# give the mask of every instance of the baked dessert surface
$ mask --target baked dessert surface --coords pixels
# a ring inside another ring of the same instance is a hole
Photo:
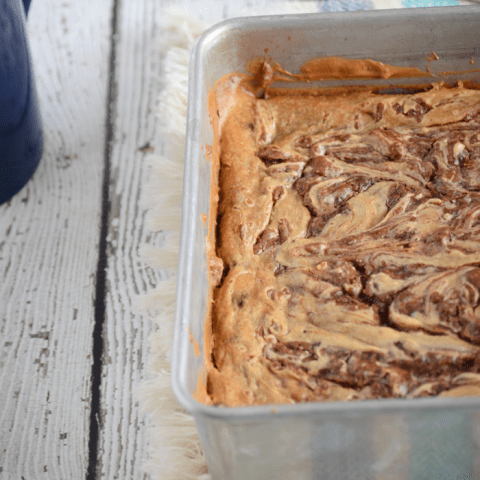
[[[207,393],[213,403],[227,406],[403,397],[480,395],[480,92],[471,88],[438,86],[412,94],[381,94],[366,90],[325,95],[281,95],[259,100],[253,87],[238,76],[226,80],[217,92],[221,127],[219,197],[216,254],[224,265],[213,295],[211,364],[207,374]]]

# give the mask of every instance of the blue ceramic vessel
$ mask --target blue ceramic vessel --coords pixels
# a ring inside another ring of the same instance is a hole
[[[0,0],[0,204],[8,200],[20,190],[27,182],[34,172],[42,155],[43,139],[41,121],[31,64],[26,28],[26,16],[31,0],[24,0],[23,6],[20,0]]]

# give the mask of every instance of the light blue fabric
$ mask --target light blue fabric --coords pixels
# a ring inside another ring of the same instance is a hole
[[[348,11],[369,10],[374,9],[374,4],[369,0],[325,0],[322,2],[320,2],[318,10],[320,12],[331,12]]]
[[[319,2],[318,9],[319,12],[330,12],[349,11],[368,10],[376,8],[371,0],[326,0]],[[448,6],[452,6],[459,5],[458,0],[402,0],[402,6],[409,8],[431,7]]]
[[[448,6],[452,6],[459,5],[459,2],[456,0],[403,0],[401,4],[405,7],[413,8],[422,7],[429,7]]]

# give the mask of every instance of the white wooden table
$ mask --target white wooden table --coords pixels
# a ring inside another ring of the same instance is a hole
[[[145,375],[144,367],[147,357],[147,340],[154,327],[148,320],[131,312],[134,296],[154,286],[163,274],[143,266],[138,259],[138,249],[148,238],[139,198],[147,173],[145,162],[148,146],[161,155],[164,142],[156,133],[156,101],[161,85],[161,52],[156,51],[162,15],[173,0],[32,0],[27,24],[44,124],[45,151],[37,172],[24,189],[6,204],[0,205],[0,479],[148,479],[141,466],[149,453],[146,440],[147,416],[140,412],[135,392]],[[211,22],[229,16],[238,5],[268,7],[268,0],[187,0],[175,3]]]

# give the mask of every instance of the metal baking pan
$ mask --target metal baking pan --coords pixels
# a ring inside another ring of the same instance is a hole
[[[244,71],[245,63],[255,57],[267,54],[289,71],[297,72],[304,61],[317,57],[336,55],[351,58],[367,58],[402,66],[415,66],[423,70],[428,66],[438,72],[471,70],[480,64],[478,33],[480,29],[480,6],[454,7],[241,18],[226,21],[208,30],[196,43],[191,56],[181,240],[172,360],[172,386],[179,403],[194,416],[213,480],[232,479],[413,480],[444,480],[480,478],[480,398],[443,399],[381,400],[343,403],[315,403],[290,405],[226,408],[202,405],[192,397],[201,376],[203,368],[203,331],[208,295],[206,249],[205,239],[208,233],[201,215],[209,213],[211,163],[206,160],[205,145],[212,145],[212,132],[207,109],[207,96],[217,79],[232,71]],[[426,58],[433,50],[441,59],[429,63]],[[480,74],[473,72],[462,76],[475,79]],[[198,344],[201,353],[191,344],[191,335]]]

